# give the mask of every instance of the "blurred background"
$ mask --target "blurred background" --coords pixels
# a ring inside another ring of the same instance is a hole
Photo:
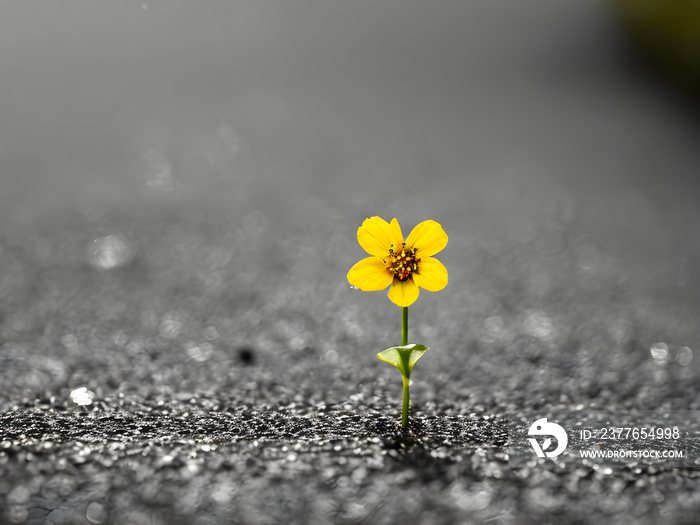
[[[544,365],[583,382],[569,393],[570,399],[593,399],[619,383],[625,369],[650,387],[659,403],[673,398],[669,378],[688,386],[697,370],[699,265],[700,127],[698,116],[698,3],[641,1],[563,2],[554,0],[324,1],[91,2],[3,2],[0,7],[0,343],[3,402],[85,386],[101,393],[133,389],[147,395],[206,389],[236,393],[236,367],[256,363],[294,375],[290,361],[334,362],[345,352],[358,358],[357,376],[303,392],[307,399],[341,400],[358,388],[364,366],[380,375],[374,354],[392,343],[385,334],[398,332],[398,314],[382,293],[364,294],[350,290],[344,274],[364,254],[355,241],[356,230],[366,216],[398,217],[406,235],[417,222],[430,217],[443,224],[451,239],[443,257],[452,281],[441,294],[424,293],[412,309],[412,333],[440,351],[420,364],[434,374],[416,389],[416,399],[436,399],[456,357],[469,371],[464,396],[512,398],[518,382],[530,381]],[[639,382],[615,395],[635,400]],[[278,399],[279,389],[253,397]]]

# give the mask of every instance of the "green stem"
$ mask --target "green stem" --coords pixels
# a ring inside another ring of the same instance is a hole
[[[403,395],[402,418],[402,428],[406,428],[408,424],[410,396],[409,389],[409,378],[405,376],[403,378]],[[402,346],[406,346],[408,343],[408,307],[402,307]]]
[[[408,307],[402,307],[402,340],[401,345],[404,346],[408,344]]]
[[[409,379],[403,376],[403,397],[402,420],[402,428],[404,429],[408,426],[409,410],[410,397],[409,388]]]

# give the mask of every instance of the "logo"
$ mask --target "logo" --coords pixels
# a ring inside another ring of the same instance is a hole
[[[548,422],[545,417],[534,422],[529,428],[528,435],[533,436],[548,436],[544,441],[541,447],[536,438],[528,438],[538,457],[555,457],[560,455],[566,448],[568,443],[568,439],[565,431],[559,424]],[[557,444],[556,448],[551,451],[546,451],[552,444],[552,437],[556,438]]]

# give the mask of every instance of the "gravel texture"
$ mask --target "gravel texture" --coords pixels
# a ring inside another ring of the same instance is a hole
[[[381,294],[356,292],[344,284],[344,271],[359,254],[351,228],[328,216],[312,235],[289,228],[275,232],[262,202],[241,217],[239,235],[259,235],[223,264],[213,254],[222,249],[218,216],[200,225],[160,210],[151,224],[138,215],[122,218],[118,229],[136,253],[116,268],[95,267],[91,243],[75,255],[65,237],[88,238],[83,225],[64,233],[61,244],[53,241],[53,227],[37,228],[29,242],[3,244],[3,259],[15,273],[5,273],[16,307],[6,311],[1,330],[0,503],[6,523],[399,523],[596,523],[613,520],[623,523],[695,523],[700,507],[697,469],[509,467],[506,445],[506,420],[524,411],[555,409],[700,409],[695,384],[697,364],[690,349],[697,337],[697,326],[677,300],[695,291],[676,287],[673,302],[658,293],[664,282],[673,282],[677,269],[661,269],[643,285],[621,285],[632,273],[623,253],[601,245],[584,259],[594,270],[581,269],[573,246],[581,236],[573,219],[567,227],[535,234],[534,243],[505,243],[497,249],[478,236],[461,245],[459,231],[446,225],[455,246],[444,258],[453,278],[452,291],[423,295],[410,310],[409,333],[432,346],[413,372],[413,418],[409,434],[399,431],[401,375],[373,355],[399,337],[399,311]],[[543,279],[522,290],[512,269],[538,267]],[[240,277],[239,270],[283,272],[282,286],[264,277]],[[53,242],[51,264],[36,258],[44,245]],[[469,249],[471,262],[460,268],[456,262]],[[251,214],[260,220],[255,234],[249,231]],[[345,231],[348,242],[327,244]],[[287,246],[306,246],[293,254]],[[552,250],[542,255],[538,242]],[[282,257],[287,267],[275,268]]]
[[[700,469],[628,466],[620,468],[509,466],[506,421],[537,410],[700,410],[697,379],[700,368],[700,268],[697,106],[650,79],[620,48],[604,15],[590,4],[536,0],[523,2],[446,2],[441,10],[427,4],[304,3],[297,11],[281,3],[211,3],[206,9],[157,3],[82,5],[79,13],[47,4],[37,10],[8,2],[0,6],[0,69],[10,86],[0,94],[0,415],[0,523],[25,524],[472,524],[694,524],[700,522]],[[363,218],[374,215],[398,218],[405,232],[428,217],[442,223],[451,240],[439,257],[449,270],[451,283],[439,294],[424,292],[410,309],[409,340],[431,347],[412,372],[412,421],[408,432],[400,431],[401,377],[375,354],[400,342],[400,310],[382,294],[350,289],[345,272],[364,255],[354,236]]]
[[[218,400],[197,396],[177,402],[145,404],[132,399],[104,399],[91,412],[48,403],[2,414],[3,440],[0,444],[4,519],[9,523],[356,523],[599,523],[614,520],[626,523],[695,523],[698,509],[697,484],[700,473],[697,469],[648,468],[562,468],[528,465],[515,468],[508,466],[506,425],[501,417],[427,406],[422,409],[435,415],[417,415],[403,434],[387,406],[384,410],[357,402],[343,406],[222,406]]]

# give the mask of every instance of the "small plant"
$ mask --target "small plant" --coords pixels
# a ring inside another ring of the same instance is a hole
[[[380,359],[395,366],[403,377],[402,429],[408,425],[410,397],[409,389],[411,372],[415,363],[429,348],[421,344],[408,344],[408,307],[417,300],[420,288],[435,292],[444,288],[448,281],[448,272],[444,265],[432,256],[442,250],[448,242],[448,237],[440,224],[432,220],[427,220],[418,224],[404,241],[400,226],[396,218],[389,223],[377,216],[365,219],[357,234],[359,244],[370,256],[358,262],[349,270],[347,277],[350,284],[363,291],[380,291],[390,286],[388,298],[402,309],[401,345],[389,348],[377,354]]]

